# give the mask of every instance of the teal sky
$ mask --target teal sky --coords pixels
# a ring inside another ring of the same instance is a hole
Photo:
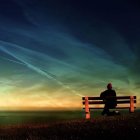
[[[0,109],[12,110],[49,109],[61,109],[82,108],[81,96],[98,96],[102,91],[106,89],[106,85],[111,82],[118,95],[136,95],[138,100],[137,104],[140,106],[139,98],[140,86],[140,68],[139,64],[140,56],[140,11],[138,3],[126,1],[105,1],[79,0],[77,1],[71,0],[66,1],[62,0],[59,1],[55,0],[23,0],[0,0],[0,96]]]

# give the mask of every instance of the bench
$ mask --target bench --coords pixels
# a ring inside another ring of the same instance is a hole
[[[86,119],[90,119],[90,109],[102,109],[105,107],[103,105],[102,107],[100,106],[105,104],[104,103],[103,100],[99,97],[92,97],[84,96],[86,97],[82,97],[82,102],[84,106],[83,109],[85,109],[85,117]],[[129,112],[132,113],[133,113],[135,108],[136,108],[136,96],[118,96],[116,97],[117,101],[117,107],[114,109],[129,109]],[[124,105],[125,103],[125,107]]]

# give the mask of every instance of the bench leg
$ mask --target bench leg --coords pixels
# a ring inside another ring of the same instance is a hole
[[[134,96],[130,96],[130,111],[129,109],[130,113],[132,113],[134,112]]]
[[[88,97],[85,97],[85,107],[86,119],[90,119],[90,112],[89,108]]]
[[[90,119],[90,112],[86,112],[86,119]]]

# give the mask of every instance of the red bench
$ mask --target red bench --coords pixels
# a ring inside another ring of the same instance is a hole
[[[99,97],[89,97],[85,96],[87,97],[82,97],[82,102],[84,106],[83,109],[85,109],[85,117],[86,119],[90,119],[90,109],[102,109],[105,107],[103,106],[101,107],[99,106],[104,104],[103,100]],[[136,107],[136,96],[118,96],[116,97],[117,99],[117,107],[114,109],[129,109],[130,114],[131,113],[135,111],[134,110]],[[125,107],[124,105],[125,103]]]

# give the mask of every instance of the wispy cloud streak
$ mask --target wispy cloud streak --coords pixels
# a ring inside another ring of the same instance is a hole
[[[12,51],[9,50],[13,50],[8,48],[11,47],[13,47],[13,49],[18,49],[21,51],[21,49],[23,53],[25,53],[29,51],[31,50],[26,49],[26,52],[22,50],[24,50],[24,48],[20,49],[22,48],[14,44],[8,43],[1,41],[0,42],[2,46],[1,45],[0,50],[11,56],[21,62],[22,63],[18,63],[26,66],[28,67],[28,68],[48,78],[49,79],[54,81],[58,84],[62,86],[62,87],[67,89],[79,96],[79,93],[76,93],[78,92],[72,89],[68,86],[63,84],[62,82],[58,80],[53,76],[51,75],[54,75],[50,73],[45,70],[45,71],[38,67],[28,62],[27,58],[25,58],[22,56],[20,57],[17,53],[16,51],[16,53]],[[15,63],[17,63],[19,62],[9,59],[8,60]]]

